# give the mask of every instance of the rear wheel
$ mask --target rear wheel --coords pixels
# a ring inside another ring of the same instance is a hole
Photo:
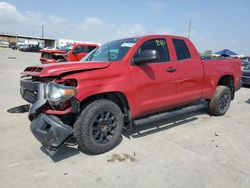
[[[64,59],[58,59],[57,61],[58,63],[65,62],[67,61]]]
[[[121,138],[121,134],[123,127],[124,122],[123,121],[123,115],[119,106],[115,103],[109,100],[103,99],[99,99],[88,104],[82,111],[80,115],[74,125],[74,133],[77,140],[79,146],[84,150],[94,154],[98,154],[106,152],[112,149],[119,144]]]
[[[230,105],[231,99],[231,92],[229,88],[225,86],[217,86],[214,97],[213,97],[209,103],[209,112],[214,115],[216,116],[220,116],[224,115],[227,111]]]

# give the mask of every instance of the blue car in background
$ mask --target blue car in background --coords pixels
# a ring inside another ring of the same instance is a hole
[[[245,85],[250,85],[250,64],[249,64],[245,66],[242,71],[242,84]]]
[[[242,66],[245,67],[248,65],[250,65],[250,63],[249,59],[246,59],[242,60]]]

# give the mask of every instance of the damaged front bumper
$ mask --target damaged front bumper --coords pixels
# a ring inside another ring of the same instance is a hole
[[[49,154],[53,155],[64,142],[73,135],[73,131],[72,126],[69,126],[68,123],[71,125],[71,122],[65,121],[62,119],[67,115],[71,116],[79,112],[79,102],[73,97],[68,100],[71,106],[67,109],[60,111],[54,109],[52,110],[44,108],[47,102],[46,93],[46,89],[47,83],[43,82],[36,81],[25,79],[20,81],[20,91],[23,99],[30,103],[30,106],[25,106],[25,109],[23,106],[16,108],[11,111],[18,111],[22,112],[29,111],[28,115],[31,122],[30,128],[33,134],[36,138],[46,149]]]
[[[72,127],[65,124],[57,117],[56,116],[44,114],[43,113],[39,115],[39,116],[32,120],[30,127],[31,130],[33,134],[37,139],[45,147],[47,151],[50,155],[54,155],[57,151],[60,146],[69,138],[73,135],[73,131]]]

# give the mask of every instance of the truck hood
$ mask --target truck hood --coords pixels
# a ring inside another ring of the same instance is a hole
[[[66,62],[68,63],[49,64],[37,66],[27,67],[21,74],[25,76],[31,76],[44,77],[59,76],[66,73],[71,73],[84,71],[89,70],[103,69],[108,67],[111,63],[109,62]]]
[[[43,49],[39,51],[41,52],[54,53],[66,53],[67,51],[56,49]]]

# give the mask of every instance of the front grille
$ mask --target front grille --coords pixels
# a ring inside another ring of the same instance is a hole
[[[27,72],[25,71],[30,72],[40,72],[44,69],[41,67],[28,67],[23,71]]]
[[[20,86],[21,85],[20,91],[23,98],[25,100],[30,103],[35,103],[38,99],[38,91],[39,93],[38,89],[39,83],[37,82],[33,82],[29,80],[21,80]]]

